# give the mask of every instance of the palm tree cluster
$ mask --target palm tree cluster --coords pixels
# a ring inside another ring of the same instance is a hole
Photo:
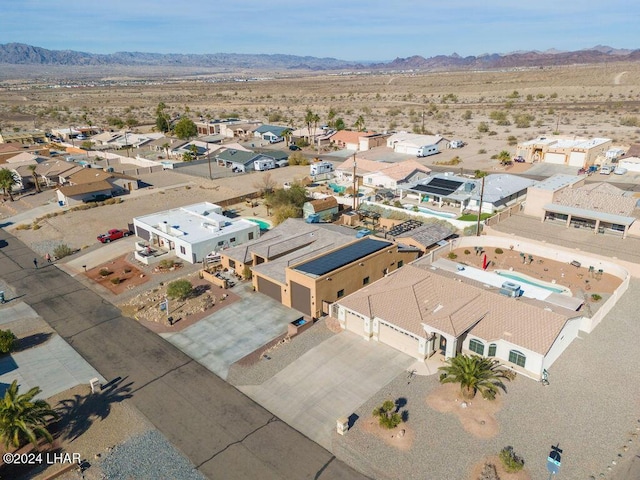
[[[488,358],[481,357],[477,355],[459,355],[447,361],[448,365],[438,368],[443,372],[440,376],[440,383],[460,383],[462,396],[467,400],[473,399],[478,391],[484,399],[494,400],[500,390],[506,392],[506,386],[504,381],[512,381],[515,377],[515,373],[501,366],[497,360]]]
[[[402,418],[401,414],[397,412],[397,407],[396,403],[390,400],[386,400],[381,406],[374,409],[372,413],[376,417],[378,417],[380,426],[388,429],[392,429],[398,426],[402,422]]]
[[[42,390],[37,386],[20,395],[17,380],[14,380],[5,393],[4,397],[0,402],[0,435],[6,447],[12,446],[16,448],[20,448],[27,443],[31,443],[36,449],[38,445],[38,440],[43,437],[47,442],[52,443],[53,439],[47,428],[48,421],[59,418],[57,414],[46,401],[39,399],[33,400]]]

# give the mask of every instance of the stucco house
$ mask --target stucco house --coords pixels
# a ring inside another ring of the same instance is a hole
[[[366,340],[384,343],[421,360],[437,355],[444,359],[453,357],[460,353],[473,353],[494,358],[518,373],[537,379],[541,377],[543,371],[551,365],[578,334],[582,316],[574,311],[529,298],[512,298],[500,294],[498,288],[488,288],[480,283],[433,266],[421,259],[386,276],[380,280],[338,300],[332,307],[332,316],[338,319],[342,328],[354,332]]]
[[[60,205],[71,205],[89,201],[94,201],[96,197],[118,195],[138,189],[139,185],[138,179],[128,175],[91,168],[84,168],[72,163],[71,165],[75,165],[74,169],[59,174],[60,180],[65,180],[58,183],[64,184],[58,188],[56,192],[58,201]]]
[[[218,165],[230,168],[238,172],[246,172],[254,170],[254,162],[262,158],[269,158],[263,154],[258,154],[254,152],[234,149],[226,149],[216,153],[215,158]]]
[[[392,134],[378,133],[371,131],[365,132],[345,130],[340,130],[331,136],[331,144],[338,148],[356,151],[367,151],[373,148],[386,145],[386,139]]]
[[[439,135],[429,135],[415,134],[404,132],[400,132],[390,136],[386,139],[387,147],[393,149],[394,152],[408,154],[417,156],[419,149],[424,146],[431,145],[437,145],[440,151],[444,149],[448,146],[449,140]]]
[[[516,155],[524,158],[526,162],[541,162],[555,164],[572,166],[578,169],[586,168],[597,163],[596,161],[600,156],[604,159],[607,151],[612,145],[612,140],[607,138],[596,138],[590,139],[572,136],[571,137],[555,136],[542,136],[535,139],[518,144],[516,148]]]
[[[583,176],[562,175],[558,174],[544,180],[529,188],[524,211],[525,215],[537,217],[543,222],[554,222],[569,228],[578,228],[590,230],[595,234],[612,234],[624,237],[630,236],[640,237],[640,209],[638,205],[639,199],[631,192],[622,190],[606,182],[599,182],[586,184]]]
[[[165,252],[173,253],[178,257],[190,263],[195,263],[203,260],[206,255],[213,251],[218,251],[245,243],[258,238],[260,233],[258,224],[242,218],[231,219],[222,215],[222,207],[208,202],[204,202],[182,207],[133,218],[135,234],[147,242],[152,249],[158,249]]]
[[[395,189],[399,184],[419,181],[429,176],[432,170],[412,159],[392,164],[381,164],[380,169],[363,175],[363,185],[372,187]]]
[[[283,126],[266,125],[262,125],[258,127],[253,131],[254,137],[260,138],[271,143],[276,143],[284,140],[283,133],[288,130],[290,131],[289,127]]]

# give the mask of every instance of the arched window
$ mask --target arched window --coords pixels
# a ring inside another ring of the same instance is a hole
[[[509,361],[521,367],[525,367],[526,360],[526,356],[520,352],[515,350],[511,350],[509,353]]]
[[[497,345],[493,343],[489,345],[488,355],[489,357],[493,357],[496,355]]]
[[[470,350],[480,355],[484,355],[484,344],[478,340],[474,339],[471,339],[469,343],[469,350]]]

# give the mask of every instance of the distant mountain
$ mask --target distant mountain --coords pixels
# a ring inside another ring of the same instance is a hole
[[[391,62],[366,64],[350,62],[333,58],[323,58],[277,54],[230,54],[226,53],[204,54],[167,54],[132,52],[119,52],[111,54],[94,54],[67,50],[57,51],[18,43],[0,44],[0,63],[18,65],[49,65],[82,66],[99,65],[192,67],[214,68],[226,71],[257,70],[302,70],[311,71],[334,70],[426,70],[489,69],[597,63],[612,61],[640,61],[640,50],[620,49],[599,45],[589,49],[570,52],[551,49],[544,52],[536,51],[520,51],[503,54],[496,53],[462,57],[456,53],[425,58],[417,55],[406,58],[397,58]]]

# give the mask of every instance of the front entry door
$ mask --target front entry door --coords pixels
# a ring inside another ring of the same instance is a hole
[[[439,347],[442,354],[446,356],[446,352],[447,340],[445,336],[440,335],[440,345]]]

